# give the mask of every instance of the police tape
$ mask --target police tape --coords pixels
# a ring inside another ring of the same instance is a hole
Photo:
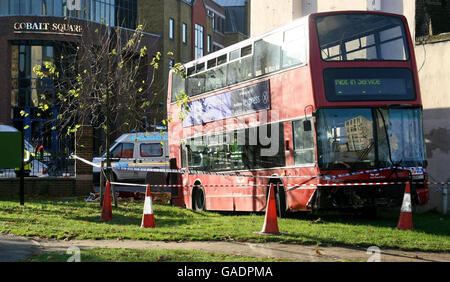
[[[156,172],[183,174],[198,175],[207,175],[228,176],[235,177],[258,178],[264,178],[268,179],[277,178],[303,178],[307,179],[316,178],[322,178],[329,181],[339,178],[383,171],[393,169],[410,171],[416,174],[423,174],[427,169],[420,167],[392,167],[380,168],[334,175],[262,175],[244,174],[236,173],[216,172],[200,170],[182,169],[159,168],[143,167],[135,167],[139,164],[131,163],[124,163],[109,167],[108,166],[104,166],[91,162],[76,155],[71,155],[72,158],[77,159],[87,164],[99,168],[108,169],[113,169],[131,171]],[[445,182],[427,182],[427,184],[445,184]],[[355,185],[352,183],[342,183],[341,186],[348,185]],[[367,185],[366,183],[361,185]]]
[[[249,184],[184,184],[186,185],[178,184],[138,184],[115,182],[110,182],[110,184],[122,186],[128,186],[145,187],[149,186],[153,188],[174,188],[193,187],[197,187],[226,188],[243,188],[247,187],[251,188],[258,187],[266,187],[270,184],[247,183]],[[402,185],[408,182],[394,181],[396,182],[374,182],[344,183],[304,183],[294,184],[286,183],[278,184],[275,186],[285,187],[291,189],[301,187],[328,187],[351,186],[373,186],[396,185]],[[416,182],[414,181],[410,184],[435,184],[446,185],[450,184],[450,182]]]
[[[70,155],[69,159],[70,158],[77,159],[89,165],[94,167],[101,168],[101,165],[94,163],[82,158],[75,155]]]
[[[80,157],[75,155],[69,156],[74,159],[77,159],[87,164],[97,168],[122,170],[131,171],[156,172],[173,173],[180,174],[203,175],[208,175],[229,176],[240,177],[263,178],[275,178],[272,176],[250,175],[241,174],[237,173],[236,174],[219,172],[203,171],[196,170],[182,169],[156,168],[146,167],[135,167],[140,164],[133,164],[124,163],[119,165],[113,166],[107,167],[109,166],[102,166],[98,164],[88,161]],[[320,176],[313,176],[276,176],[275,177],[292,178],[314,178]]]
[[[413,172],[417,174],[423,174],[423,172],[427,172],[425,168],[419,167],[408,167],[392,166],[390,167],[382,168],[366,170],[364,171],[354,172],[342,174],[334,175],[325,175],[322,177],[326,180],[350,176],[360,175],[361,174],[373,173],[388,170],[394,169],[399,170],[404,170]]]

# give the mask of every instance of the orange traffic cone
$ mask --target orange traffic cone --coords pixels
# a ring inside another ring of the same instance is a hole
[[[104,199],[103,202],[101,220],[104,221],[111,221],[112,219],[112,215],[111,196],[110,183],[108,180],[106,184]]]
[[[407,182],[406,184],[404,197],[403,200],[399,221],[397,227],[399,229],[405,230],[409,230],[413,229],[412,211],[410,186],[410,182]]]
[[[143,218],[142,219],[141,228],[151,228],[155,227],[155,223],[152,206],[152,201],[150,185],[147,185],[146,192],[146,194],[144,204]]]
[[[265,220],[261,233],[268,234],[280,234],[279,231],[277,221],[277,215],[275,197],[273,183],[271,183],[268,197],[268,201],[266,207],[266,211]]]

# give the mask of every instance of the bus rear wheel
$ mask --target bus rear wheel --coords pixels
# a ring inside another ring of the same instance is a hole
[[[192,204],[193,210],[200,211],[204,211],[206,210],[205,195],[204,190],[200,187],[195,187],[193,191],[192,196],[193,206]]]

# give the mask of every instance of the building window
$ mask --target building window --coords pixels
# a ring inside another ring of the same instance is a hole
[[[0,0],[0,15],[18,15],[25,16],[29,15],[46,16],[65,17],[85,19],[114,26],[120,26],[132,29],[136,29],[137,5],[137,0],[49,0]]]
[[[222,33],[223,33],[224,29],[223,31],[223,27],[224,19],[222,17],[218,17],[218,19],[217,30]]]
[[[58,144],[55,138],[55,131],[51,129],[52,125],[51,120],[55,118],[57,114],[57,109],[55,105],[55,92],[53,79],[49,78],[45,78],[39,79],[33,70],[33,66],[40,65],[46,72],[45,65],[48,62],[54,62],[55,54],[55,47],[48,45],[11,45],[11,119],[15,127],[24,133],[24,137],[29,141],[41,140],[45,148],[55,150]],[[50,109],[46,111],[38,110],[41,104],[49,105]]]
[[[183,23],[182,26],[182,41],[183,43],[187,43],[187,24]]]
[[[207,52],[210,53],[211,51],[211,36],[209,35],[207,35]]]
[[[446,0],[416,0],[416,36],[430,36],[450,32],[450,1]]]
[[[202,57],[204,54],[204,27],[200,25],[196,24],[195,25],[195,59]]]
[[[170,18],[169,19],[169,38],[173,40],[174,38],[174,19]]]
[[[305,130],[304,123],[305,119],[301,119],[303,120],[294,121],[293,124],[294,148],[294,162],[296,165],[313,164],[315,161],[314,149],[315,147],[314,142],[314,138],[313,129]]]

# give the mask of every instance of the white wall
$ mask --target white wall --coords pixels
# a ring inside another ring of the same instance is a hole
[[[450,181],[450,51],[450,41],[421,45],[416,46],[415,50],[416,58],[419,70],[419,78],[424,112],[423,116],[424,120],[424,133],[427,150],[428,168],[429,174],[438,182]],[[442,209],[442,198],[441,193],[435,192],[438,186],[431,186],[430,193],[430,203],[427,207],[428,209],[437,208],[440,212]]]
[[[372,10],[372,7],[380,8],[381,11],[399,14],[403,14],[407,18],[410,29],[414,30],[415,24],[415,0],[275,0],[250,0],[250,35],[255,36],[271,30],[288,23],[298,18],[311,13],[319,12],[345,10]],[[412,32],[413,37],[414,39],[414,33]]]
[[[289,23],[294,19],[301,17],[301,0],[250,0],[250,36],[256,36]]]

